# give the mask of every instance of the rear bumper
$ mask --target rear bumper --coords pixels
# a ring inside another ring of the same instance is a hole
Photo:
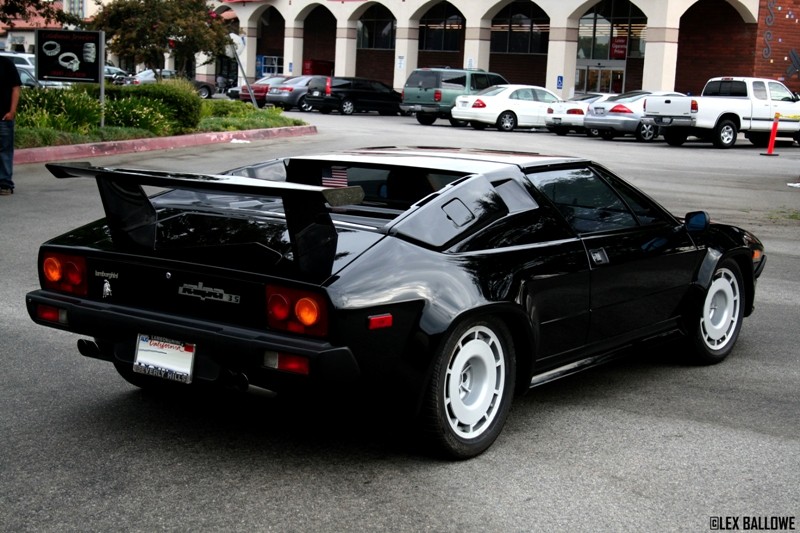
[[[679,116],[675,117],[665,116],[644,116],[642,119],[642,123],[664,127],[696,127],[696,119],[692,117]]]
[[[416,113],[433,114],[442,117],[450,116],[451,106],[443,106],[436,104],[417,104],[401,103],[399,106],[402,111],[408,113],[412,112]]]
[[[132,363],[138,334],[160,336],[195,345],[195,381],[218,381],[224,370],[247,374],[251,384],[276,390],[286,386],[287,381],[297,384],[298,380],[315,385],[355,381],[362,374],[350,348],[332,345],[326,341],[301,338],[285,334],[149,311],[76,298],[57,296],[42,289],[26,294],[26,306],[31,319],[38,324],[100,339],[107,348],[92,356],[112,362]],[[292,375],[264,366],[266,352],[290,354],[307,358],[309,362],[309,374],[305,376]],[[41,306],[56,308],[63,320],[55,322],[40,318],[38,310]]]

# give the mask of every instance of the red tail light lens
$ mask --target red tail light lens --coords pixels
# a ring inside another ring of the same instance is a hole
[[[472,106],[472,108],[484,108],[487,106],[486,105],[482,100],[478,99],[476,99]]]
[[[279,87],[278,89],[283,92],[287,92],[290,93],[293,91],[293,87]]]
[[[633,113],[630,109],[625,106],[621,104],[618,104],[611,108],[609,112],[614,113]]]
[[[697,113],[698,111],[698,101],[693,99],[691,102],[691,113]]]
[[[331,93],[331,78],[327,76],[326,81],[325,92],[326,96],[329,96]]]
[[[547,114],[553,114],[554,112],[553,108],[548,107],[547,112]]]
[[[441,102],[442,98],[442,94],[441,90],[436,89],[434,93],[434,101],[437,102]]]
[[[267,297],[267,324],[272,329],[320,337],[325,336],[328,332],[328,323],[327,308],[325,300],[321,294],[278,286],[268,285],[266,289]]]
[[[86,261],[84,257],[48,252],[42,256],[42,271],[44,288],[61,292],[84,296],[88,293],[88,285]]]
[[[569,109],[567,112],[568,115],[584,115],[584,111],[583,110],[579,108],[574,108],[576,109]]]

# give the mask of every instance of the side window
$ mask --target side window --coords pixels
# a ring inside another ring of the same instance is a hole
[[[603,176],[614,188],[622,197],[625,202],[634,213],[641,225],[648,225],[662,223],[672,223],[671,218],[657,205],[648,198],[632,188],[618,179],[606,173],[600,168],[595,168],[595,171]]]
[[[479,91],[486,88],[490,86],[489,80],[488,76],[484,74],[472,73],[471,78],[471,89]]]
[[[510,98],[517,100],[525,100],[530,101],[534,100],[532,91],[529,89],[520,89],[513,92]]]
[[[455,72],[453,73],[442,73],[441,87],[451,89],[466,89],[466,73],[461,73]]]
[[[783,85],[779,83],[775,82],[770,82],[769,85],[770,98],[774,101],[793,101],[794,99],[792,93]]]
[[[558,102],[559,100],[555,96],[548,92],[544,90],[540,89],[535,89],[534,92],[535,92],[536,100],[543,102],[550,103]]]
[[[753,83],[753,93],[754,97],[760,100],[767,100],[768,98],[766,87],[764,83],[765,82],[757,81]]]
[[[488,74],[489,80],[490,85],[500,85],[509,83],[503,78],[503,77],[496,74]]]
[[[578,168],[556,170],[529,174],[528,177],[537,189],[550,199],[576,233],[581,234],[616,230],[638,226],[636,218],[610,186],[589,168]]]

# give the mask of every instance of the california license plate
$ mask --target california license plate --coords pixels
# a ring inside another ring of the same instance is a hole
[[[562,120],[561,118],[553,118],[553,123],[558,124],[560,124]]]
[[[320,91],[316,90],[315,90],[313,91],[312,92],[312,96],[318,96],[320,95]]]
[[[671,124],[672,122],[672,118],[670,117],[657,117],[656,122],[659,124]]]
[[[192,375],[195,349],[195,345],[162,337],[139,334],[136,347],[136,352],[132,371],[139,373],[188,384],[192,382]]]

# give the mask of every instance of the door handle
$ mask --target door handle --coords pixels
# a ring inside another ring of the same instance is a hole
[[[603,247],[596,249],[589,250],[589,253],[593,262],[597,265],[603,265],[609,263],[609,259]]]

